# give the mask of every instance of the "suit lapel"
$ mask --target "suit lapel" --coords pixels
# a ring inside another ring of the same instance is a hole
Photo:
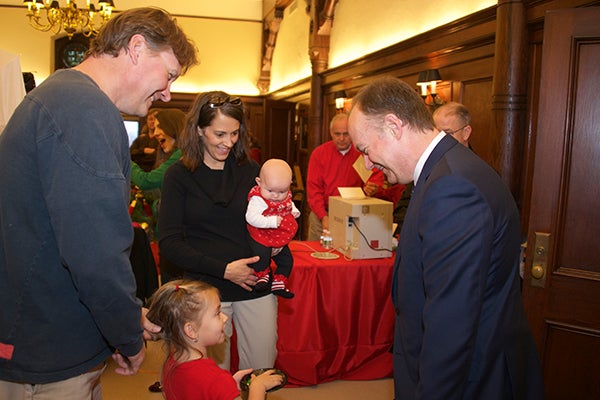
[[[445,154],[449,149],[458,144],[458,143],[453,137],[449,135],[445,135],[445,137],[438,143],[429,156],[422,170],[418,180],[415,184],[413,195],[417,193],[424,185],[424,183],[428,178],[432,171],[435,166]]]

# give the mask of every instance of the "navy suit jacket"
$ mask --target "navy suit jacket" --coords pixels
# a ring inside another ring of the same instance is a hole
[[[424,399],[543,399],[543,388],[539,360],[524,312],[521,299],[519,269],[520,237],[519,214],[511,194],[496,172],[471,151],[447,134],[437,145],[427,160],[415,186],[401,232],[392,288],[392,296],[396,311],[394,350],[395,400]]]

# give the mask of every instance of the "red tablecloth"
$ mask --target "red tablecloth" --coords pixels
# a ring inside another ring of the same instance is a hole
[[[294,266],[289,282],[290,289],[296,294],[293,299],[279,299],[278,330],[278,357],[275,366],[288,374],[288,382],[293,385],[311,385],[340,379],[351,380],[367,380],[392,376],[392,357],[390,350],[393,340],[394,311],[390,296],[393,264],[393,258],[358,260],[347,260],[342,256],[334,260],[322,260],[310,256],[315,251],[324,251],[317,242],[302,242],[294,241],[290,245],[294,258]]]

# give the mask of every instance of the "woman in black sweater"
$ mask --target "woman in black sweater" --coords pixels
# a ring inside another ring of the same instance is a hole
[[[219,91],[200,94],[187,116],[185,127],[178,140],[182,155],[182,159],[170,167],[165,175],[162,188],[162,202],[159,217],[159,238],[160,256],[177,268],[188,278],[202,280],[217,287],[222,297],[222,311],[229,317],[225,329],[227,339],[223,345],[211,350],[210,354],[222,368],[229,369],[229,339],[232,334],[232,318],[235,322],[241,369],[273,367],[276,356],[277,301],[274,295],[252,291],[257,280],[250,265],[259,259],[250,250],[245,218],[248,192],[254,184],[259,171],[259,165],[247,157],[248,136],[244,122],[244,107],[240,99]],[[168,267],[161,262],[161,268]]]

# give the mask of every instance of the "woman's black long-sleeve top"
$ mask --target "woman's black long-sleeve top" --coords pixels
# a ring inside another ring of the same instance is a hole
[[[248,161],[238,165],[231,153],[223,170],[212,170],[202,163],[193,173],[186,169],[180,160],[170,167],[164,176],[158,226],[160,255],[183,270],[186,277],[202,280],[219,288],[223,301],[235,301],[251,299],[265,295],[247,291],[238,285],[223,278],[227,264],[232,261],[254,256],[250,249],[245,217],[248,192],[254,184],[260,170],[258,164],[253,161]]]

